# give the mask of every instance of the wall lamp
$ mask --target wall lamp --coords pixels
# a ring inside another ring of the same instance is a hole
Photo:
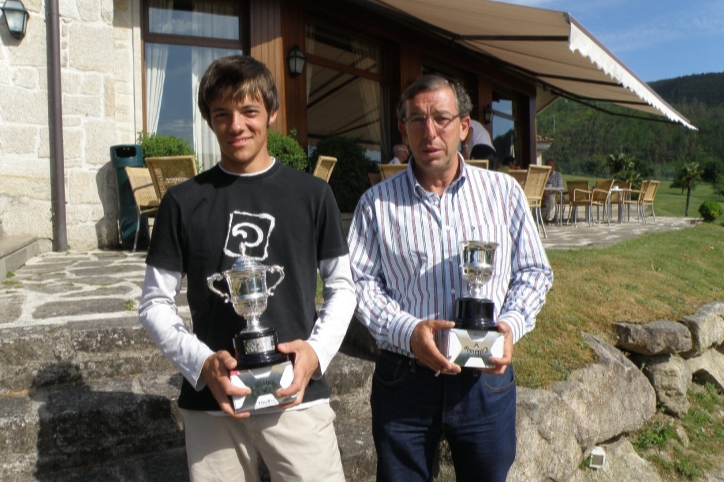
[[[493,121],[492,120],[494,116],[494,113],[491,105],[489,104],[484,108],[483,117],[484,124],[488,124]]]
[[[8,26],[10,34],[17,39],[22,39],[26,33],[27,22],[29,18],[29,13],[25,7],[21,0],[6,0],[4,4],[0,9],[2,11]]]
[[[305,66],[306,60],[304,53],[300,49],[296,43],[289,52],[287,58],[291,77],[295,77],[303,72]]]

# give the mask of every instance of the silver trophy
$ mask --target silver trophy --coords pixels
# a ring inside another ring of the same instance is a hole
[[[492,277],[495,258],[496,243],[490,243],[475,241],[464,241],[459,243],[460,265],[463,279],[469,284],[469,294],[456,300],[455,317],[456,328],[465,329],[488,330],[496,330],[497,326],[494,320],[494,302],[483,297],[482,288]]]
[[[497,332],[497,325],[494,319],[495,307],[493,300],[484,298],[482,288],[492,277],[495,260],[496,243],[473,241],[464,241],[459,244],[461,273],[464,280],[468,283],[469,291],[467,295],[456,300],[455,309],[455,328],[451,329],[440,351],[454,363],[464,368],[490,368],[494,366],[487,361],[491,356],[502,357],[504,336]]]
[[[284,278],[284,267],[263,265],[244,255],[242,245],[242,255],[229,270],[209,276],[207,282],[209,289],[227,302],[231,302],[236,313],[246,320],[246,327],[234,337],[235,356],[238,369],[230,373],[232,383],[237,386],[252,388],[252,394],[247,397],[233,397],[232,400],[236,411],[251,410],[275,405],[293,400],[297,395],[278,400],[273,394],[277,389],[289,387],[293,378],[293,370],[289,355],[280,353],[277,349],[278,335],[274,328],[261,326],[260,317],[267,307],[267,300]],[[213,284],[225,279],[230,293],[219,291]],[[273,286],[267,287],[267,273],[276,273],[279,278]]]

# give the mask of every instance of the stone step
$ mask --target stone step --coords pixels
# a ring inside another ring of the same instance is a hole
[[[130,465],[139,465],[137,457],[184,447],[182,421],[176,403],[182,376],[172,372],[153,373],[149,371],[131,376],[85,381],[77,374],[72,383],[36,387],[31,390],[7,392],[0,396],[0,480],[13,480],[17,477],[34,474],[69,473],[72,481],[72,470],[82,467],[106,466],[111,461],[128,458]],[[359,411],[353,401],[366,395],[371,378],[373,362],[345,353],[338,353],[327,371],[334,401],[339,406],[354,408],[343,410],[343,432],[349,433],[360,432],[357,428],[348,431],[348,420]],[[349,466],[357,473],[364,457],[360,458],[360,448],[350,444],[357,451],[345,450],[345,467]],[[121,470],[117,468],[103,468],[99,474]],[[61,374],[62,367],[50,371]]]
[[[165,359],[138,321],[137,314],[129,311],[128,316],[120,318],[98,319],[87,321],[74,321],[59,325],[42,325],[30,327],[0,329],[0,393],[12,392],[59,385],[70,382],[89,381],[136,375],[143,373],[170,373],[175,371],[174,367]]]
[[[42,252],[50,250],[50,245],[49,241],[27,236],[19,237],[0,237],[0,280],[4,280],[9,272],[12,272],[24,265],[28,260]]]
[[[2,394],[0,398],[0,480],[13,480],[18,475],[51,474],[81,467],[92,467],[116,460],[183,447],[184,440],[181,416],[175,401],[181,381],[180,375],[143,375],[138,376],[69,384],[42,388],[24,393]]]

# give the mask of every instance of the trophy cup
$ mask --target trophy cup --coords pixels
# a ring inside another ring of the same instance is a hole
[[[231,302],[236,313],[246,320],[246,327],[234,337],[235,357],[237,361],[237,369],[230,372],[231,384],[242,387],[249,387],[252,391],[251,395],[244,397],[231,397],[236,412],[257,409],[276,405],[294,400],[296,395],[279,399],[274,396],[276,389],[289,387],[293,379],[293,368],[288,354],[277,352],[278,334],[274,328],[261,326],[260,317],[267,307],[267,298],[273,296],[274,290],[284,278],[284,272],[281,266],[265,266],[244,255],[243,245],[242,256],[238,258],[230,270],[213,274],[207,278],[207,284],[212,292],[224,298],[225,302]],[[273,286],[267,288],[266,273],[277,273],[279,278]],[[230,293],[220,291],[214,286],[214,282],[226,280]]]
[[[448,338],[441,351],[454,363],[464,368],[491,368],[495,365],[488,363],[488,358],[503,356],[504,336],[497,331],[497,325],[494,319],[495,306],[493,301],[483,297],[482,288],[492,277],[497,244],[475,241],[464,241],[459,244],[460,254],[460,266],[463,279],[468,283],[469,291],[467,295],[456,300],[455,309],[455,327],[449,331]]]

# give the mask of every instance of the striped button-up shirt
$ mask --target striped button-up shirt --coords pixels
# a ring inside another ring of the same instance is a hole
[[[468,166],[460,159],[461,172],[441,196],[424,190],[417,181],[412,170],[414,159],[405,171],[369,189],[358,202],[348,239],[357,296],[357,316],[368,328],[380,348],[411,356],[410,340],[413,329],[419,322],[429,319],[453,320],[455,300],[467,293],[468,287],[462,277],[458,244],[463,241],[497,242],[493,276],[483,287],[483,295],[495,303],[495,320],[505,322],[511,327],[514,343],[534,328],[536,315],[542,307],[554,277],[523,191],[515,180],[508,175]]]

